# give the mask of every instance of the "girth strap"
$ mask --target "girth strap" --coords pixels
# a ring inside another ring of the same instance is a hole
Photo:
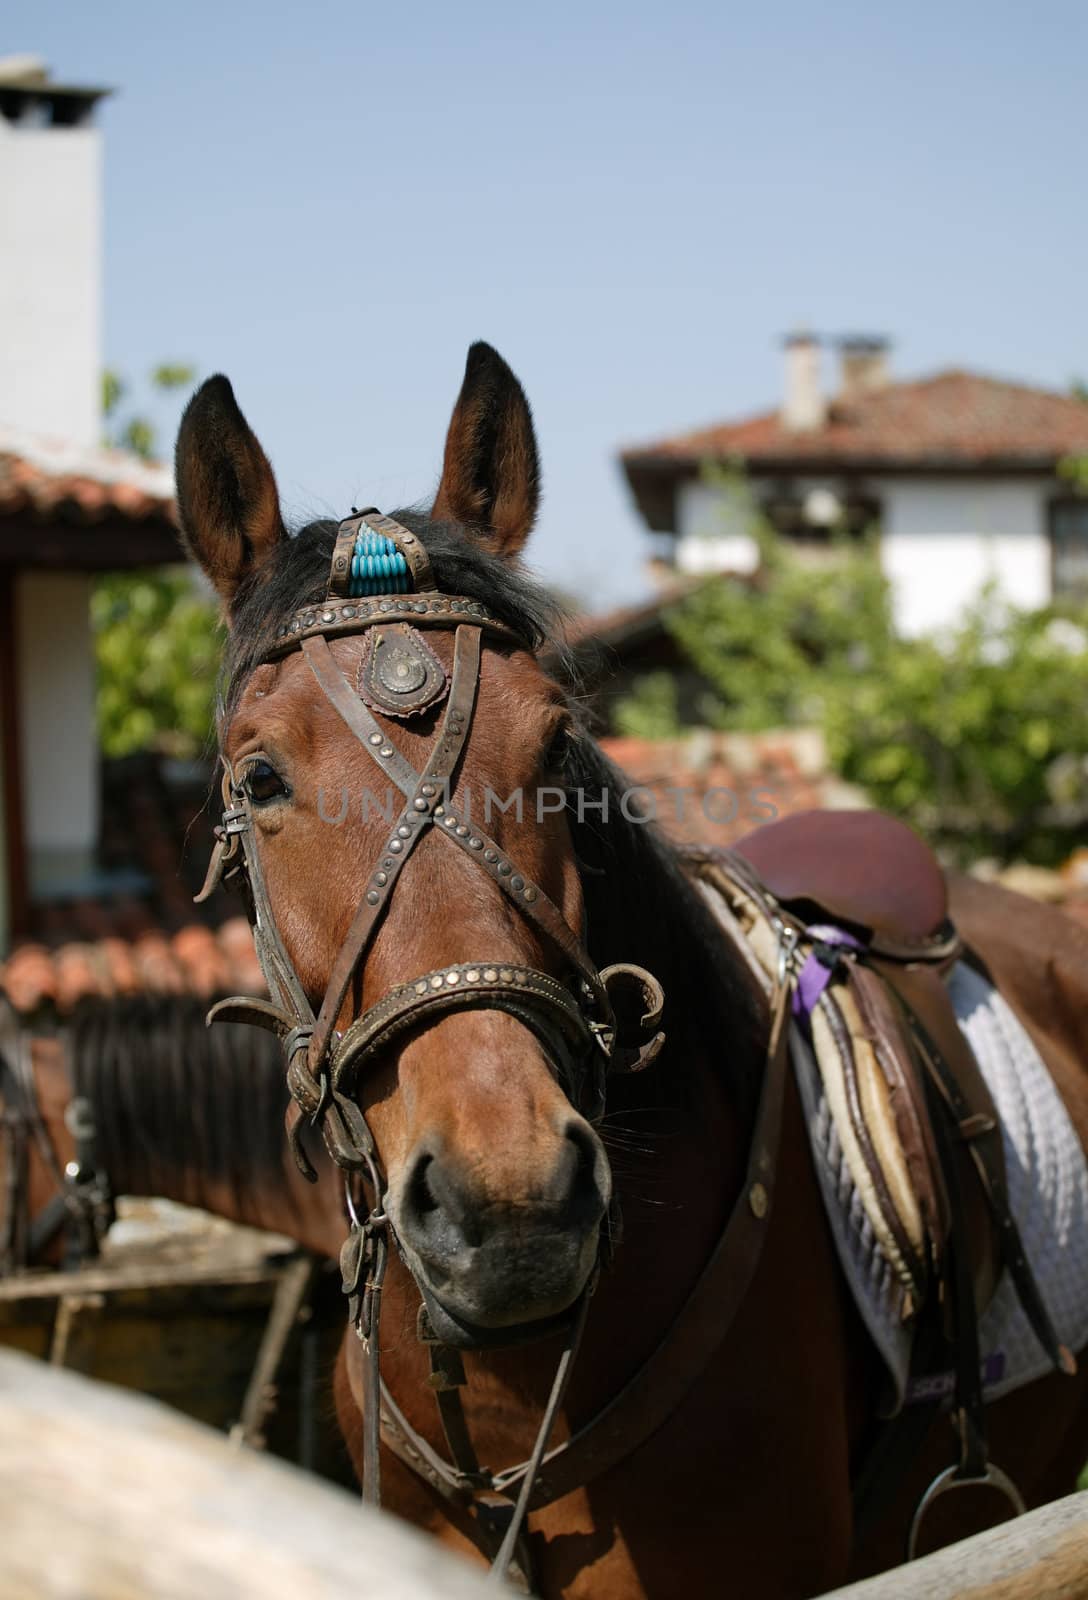
[[[1001,1136],[998,1127],[975,1127],[975,1119],[940,1042],[922,1022],[920,1014],[927,988],[940,980],[930,973],[913,967],[896,970],[881,966],[881,971],[895,992],[917,1044],[938,1101],[933,1124],[938,1125],[937,1108],[951,1122],[968,1148],[996,1229],[1002,1262],[1009,1272],[1022,1307],[1038,1340],[1056,1369],[1070,1376],[1076,1372],[1076,1361],[1059,1337],[1032,1272],[1011,1207],[1004,1175],[1004,1163],[1000,1160]]]

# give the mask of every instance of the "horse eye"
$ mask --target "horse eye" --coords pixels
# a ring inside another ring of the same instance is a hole
[[[548,771],[559,772],[563,770],[571,752],[573,741],[573,732],[569,725],[563,723],[552,736],[545,755],[545,766]]]
[[[246,794],[253,803],[259,805],[288,794],[288,788],[283,779],[267,761],[260,760],[254,762],[247,768],[243,781],[243,786]]]

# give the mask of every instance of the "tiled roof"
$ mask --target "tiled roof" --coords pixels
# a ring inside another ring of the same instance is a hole
[[[207,906],[195,907],[191,898],[201,884],[213,842],[209,767],[183,768],[149,754],[103,763],[103,825],[99,855],[103,878],[89,893],[35,905],[30,933],[0,965],[0,987],[23,1014],[46,1008],[63,1013],[88,997],[112,998],[137,993],[191,995],[202,999],[233,992],[260,994],[265,992],[248,925],[235,896],[220,891]]]
[[[1070,396],[954,369],[920,381],[896,382],[846,403],[833,401],[823,426],[803,432],[784,428],[778,410],[668,438],[622,452],[627,468],[695,466],[705,460],[739,456],[750,462],[803,461],[830,467],[863,464],[886,468],[934,466],[980,467],[991,464],[1051,467],[1065,454],[1088,451],[1088,404]]]
[[[642,801],[669,835],[679,841],[729,845],[762,823],[803,810],[825,807],[855,808],[866,804],[864,796],[831,773],[822,736],[815,729],[787,730],[758,733],[717,733],[702,729],[678,739],[657,741],[620,736],[603,739],[601,748],[635,786],[648,791],[653,798],[637,797],[633,804]]]
[[[248,924],[234,895],[220,891],[206,906],[194,907],[191,897],[202,880],[213,838],[208,804],[211,771],[180,772],[149,754],[105,763],[103,866],[144,885],[110,897],[82,898],[37,907],[33,932],[0,965],[0,989],[22,1015],[65,1014],[86,999],[110,1000],[138,994],[194,997],[206,1001],[230,993],[261,995],[265,991]],[[864,806],[864,796],[830,772],[822,736],[812,729],[743,734],[699,730],[669,741],[610,736],[601,747],[633,785],[650,793],[637,798],[675,840],[728,845],[772,817],[814,808]],[[1088,922],[1088,854],[1080,852],[1060,875],[1010,871],[1001,879],[1021,891],[1060,902]]]
[[[67,939],[52,946],[35,941],[21,943],[6,962],[0,964],[0,988],[20,1013],[33,1014],[46,1007],[65,1014],[87,998],[112,999],[138,994],[187,995],[207,1000],[230,993],[263,994],[264,986],[246,919],[236,915],[214,930],[195,921],[171,934],[153,927],[132,940],[116,936],[87,941]]]
[[[0,516],[25,512],[93,523],[111,514],[134,520],[174,518],[174,493],[171,471],[160,465],[147,463],[126,451],[78,448],[60,441],[39,438],[15,428],[0,426]]]

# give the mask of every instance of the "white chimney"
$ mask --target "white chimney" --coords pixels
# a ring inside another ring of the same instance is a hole
[[[862,335],[848,335],[837,340],[841,365],[840,386],[841,399],[849,403],[886,387],[890,379],[888,360],[890,341],[884,336]]]
[[[782,426],[788,430],[798,432],[811,431],[819,428],[825,420],[826,410],[821,388],[820,347],[818,338],[809,332],[799,331],[785,337],[785,387],[781,415]]]
[[[106,90],[57,84],[37,57],[0,58],[0,437],[28,441],[28,449],[53,440],[75,456],[96,450],[101,438],[101,154],[93,108]],[[0,713],[5,721],[17,711],[18,755],[15,777],[21,794],[22,844],[32,898],[82,891],[93,872],[99,828],[99,760],[95,719],[95,665],[90,619],[91,571],[59,571],[37,561],[35,520],[25,519],[25,559],[6,575],[15,702]],[[7,889],[0,883],[0,942],[6,942]],[[9,751],[14,741],[4,738],[0,750]]]
[[[93,123],[95,104],[107,90],[53,84],[43,63],[35,57],[0,57],[0,423],[84,447],[98,444],[101,428],[101,220],[100,133]]]

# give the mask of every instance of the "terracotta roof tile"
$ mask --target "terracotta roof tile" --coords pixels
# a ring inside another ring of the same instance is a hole
[[[32,935],[0,963],[0,987],[22,1014],[50,1008],[63,1013],[90,997],[106,1000],[141,993],[190,996],[205,1000],[227,993],[266,993],[248,924],[235,897],[221,892],[207,905],[195,908],[191,897],[200,885],[214,836],[206,801],[211,788],[211,771],[201,766],[179,770],[150,753],[103,763],[104,823],[100,859],[107,881],[111,872],[123,874],[121,892],[35,906]]]
[[[849,403],[832,403],[824,426],[802,432],[784,428],[777,410],[667,438],[625,451],[622,458],[627,467],[696,465],[705,459],[739,456],[750,462],[784,460],[843,465],[865,462],[884,467],[965,466],[997,462],[1049,468],[1065,454],[1088,451],[1088,404],[1070,396],[954,369],[922,380],[892,383]]]
[[[74,447],[63,441],[46,439],[0,425],[0,516],[29,511],[54,517],[63,512],[70,519],[92,523],[110,514],[136,520],[174,518],[173,480],[167,467],[145,462],[125,451]]]
[[[866,803],[863,795],[837,778],[829,769],[821,737],[814,729],[747,734],[700,731],[675,740],[654,741],[630,737],[605,738],[601,745],[612,762],[638,787],[648,791],[643,800],[666,832],[678,841],[729,845],[764,822],[802,810],[824,807],[858,807]]]

